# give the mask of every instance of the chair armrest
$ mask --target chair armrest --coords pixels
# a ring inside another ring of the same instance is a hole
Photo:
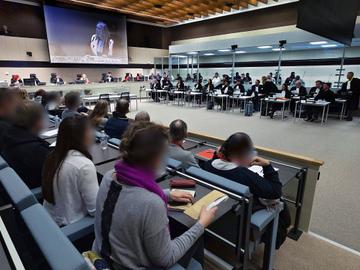
[[[82,219],[78,221],[65,226],[61,228],[62,232],[66,235],[71,242],[73,242],[82,238],[83,237],[88,235],[94,232],[94,217],[87,216]]]
[[[42,188],[40,187],[36,188],[31,189],[31,191],[34,195],[37,200],[39,201],[43,199],[42,190]]]
[[[177,170],[181,170],[182,166],[182,163],[180,161],[170,158],[168,158],[167,161],[167,166],[171,168],[172,169]]]
[[[279,212],[278,210],[272,210],[270,211],[266,209],[262,209],[264,210],[260,210],[252,214],[251,219],[251,226],[258,231],[263,231],[270,222],[275,219]]]

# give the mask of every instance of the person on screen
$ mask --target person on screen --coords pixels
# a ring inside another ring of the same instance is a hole
[[[110,38],[110,32],[106,23],[101,21],[97,23],[96,28],[96,32],[91,38],[91,47],[92,53],[96,56],[100,56],[104,55],[111,56],[113,55],[114,40]],[[107,54],[106,52],[107,49]]]

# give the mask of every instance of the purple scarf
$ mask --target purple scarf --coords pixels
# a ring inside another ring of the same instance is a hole
[[[115,170],[118,181],[127,185],[139,187],[147,190],[158,195],[164,202],[167,208],[168,199],[161,188],[158,185],[155,180],[155,174],[149,170],[133,166],[130,165],[122,161],[120,161],[115,164]]]

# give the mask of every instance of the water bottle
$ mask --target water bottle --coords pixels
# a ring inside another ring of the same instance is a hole
[[[55,128],[59,128],[60,122],[61,121],[58,115],[57,114],[54,118],[54,122]]]
[[[108,147],[108,136],[103,130],[101,133],[100,143],[101,147],[102,150],[106,150]]]

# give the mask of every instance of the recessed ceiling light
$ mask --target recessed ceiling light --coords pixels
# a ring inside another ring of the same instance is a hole
[[[171,57],[180,58],[185,58],[188,56],[180,55],[174,55]]]
[[[215,54],[213,53],[204,53],[204,56],[213,56]]]
[[[280,48],[274,48],[271,50],[276,51],[280,51]],[[285,51],[286,49],[287,48],[282,48],[282,51]]]
[[[194,55],[198,54],[198,53],[194,51],[192,52],[191,52],[186,53],[190,55]]]
[[[314,42],[310,42],[311,45],[321,45],[329,43],[326,41],[316,41]]]
[[[221,49],[217,51],[221,52],[230,52],[232,50],[228,49]]]
[[[273,47],[268,45],[267,45],[265,46],[259,46],[256,48],[261,49],[270,49]]]
[[[335,44],[328,44],[326,45],[321,45],[322,48],[333,48],[339,46]]]
[[[235,51],[236,54],[241,54],[246,53],[246,51]]]

